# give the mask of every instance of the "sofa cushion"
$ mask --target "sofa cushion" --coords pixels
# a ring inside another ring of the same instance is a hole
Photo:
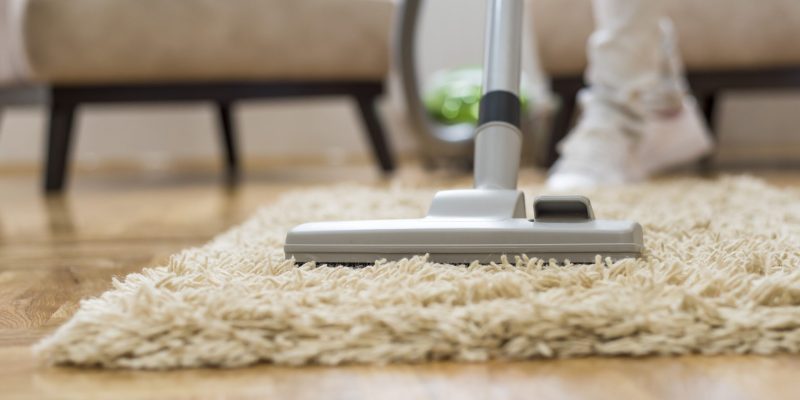
[[[381,79],[387,74],[389,37],[393,7],[392,0],[62,0],[27,0],[24,13],[23,38],[30,74],[35,80],[54,83],[107,83],[111,82],[275,79],[280,80]]]
[[[728,70],[794,66],[800,66],[800,46],[794,43],[800,35],[800,0],[667,0],[667,14],[674,20],[682,54],[688,68],[695,70]],[[594,26],[592,15],[591,0],[530,0],[529,13],[532,13],[542,62],[546,71],[556,76],[580,73],[586,65],[586,41]]]

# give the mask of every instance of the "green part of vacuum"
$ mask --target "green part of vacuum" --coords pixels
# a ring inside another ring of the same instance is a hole
[[[429,115],[435,120],[446,125],[464,124],[477,125],[479,114],[479,105],[482,93],[482,67],[464,67],[455,69],[440,71],[433,77],[431,87],[424,96],[424,105]],[[529,103],[529,96],[522,90],[520,97],[522,109],[526,110]]]

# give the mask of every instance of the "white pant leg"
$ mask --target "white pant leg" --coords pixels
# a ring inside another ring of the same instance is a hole
[[[593,101],[600,101],[623,107],[625,112],[640,116],[649,112],[667,112],[671,109],[680,109],[685,87],[681,62],[677,51],[674,47],[675,38],[670,21],[663,17],[663,0],[593,0],[596,29],[589,39],[587,49],[589,64],[585,76],[590,88],[582,96],[583,108],[592,108]]]
[[[623,100],[636,96],[637,89],[655,84],[658,78],[660,54],[660,35],[658,23],[662,13],[661,0],[593,0],[596,29],[590,37],[587,50],[589,63],[586,75],[588,83],[604,93],[608,90],[616,99]]]

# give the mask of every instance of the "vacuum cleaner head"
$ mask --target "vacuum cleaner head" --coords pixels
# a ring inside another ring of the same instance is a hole
[[[418,219],[355,221],[307,223],[292,229],[287,236],[285,250],[287,258],[294,257],[296,261],[338,264],[371,264],[380,259],[394,260],[428,254],[430,261],[443,263],[460,264],[500,262],[502,255],[535,257],[540,259],[586,263],[594,262],[597,255],[617,259],[640,256],[643,246],[642,228],[637,222],[627,221],[595,220],[588,198],[579,196],[538,198],[534,204],[534,220],[524,218],[524,204],[522,194],[514,191],[476,190],[439,192],[427,217]],[[496,211],[504,209],[510,210],[510,216]]]

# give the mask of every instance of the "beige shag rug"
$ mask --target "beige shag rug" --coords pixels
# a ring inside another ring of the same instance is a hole
[[[354,186],[321,188],[291,194],[202,247],[189,249],[173,256],[168,265],[151,268],[115,281],[113,290],[84,301],[72,319],[34,349],[49,363],[116,368],[157,369],[212,366],[237,367],[261,362],[287,365],[505,359],[509,360],[597,355],[643,355],[799,352],[800,348],[800,191],[775,188],[750,177],[727,177],[716,180],[679,179],[590,193],[598,218],[634,218],[645,226],[646,255],[642,259],[559,266],[538,259],[509,260],[501,265],[435,265],[421,257],[397,262],[384,262],[362,269],[308,265],[297,266],[283,258],[282,247],[286,230],[297,223],[314,220],[416,217],[423,215],[435,189],[399,183],[385,189]],[[534,184],[522,185],[530,197],[542,190]]]

